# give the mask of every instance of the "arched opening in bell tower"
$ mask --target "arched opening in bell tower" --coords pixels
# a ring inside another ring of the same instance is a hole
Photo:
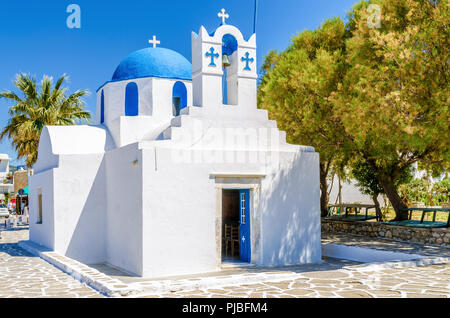
[[[186,108],[187,106],[187,90],[185,84],[182,82],[178,81],[174,84],[172,92],[172,104],[173,116],[179,116],[180,114],[181,109]]]
[[[237,62],[236,54],[238,47],[238,42],[234,36],[230,34],[225,34],[222,39],[222,65],[224,74],[222,82],[223,102],[224,105],[237,105],[237,65],[233,65]]]

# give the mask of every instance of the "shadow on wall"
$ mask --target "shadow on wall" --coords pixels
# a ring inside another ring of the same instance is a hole
[[[263,194],[260,204],[263,217],[262,231],[263,243],[263,262],[268,265],[275,266],[283,264],[298,264],[314,262],[321,262],[321,243],[320,198],[318,154],[314,153],[297,153],[291,163],[285,162],[282,156],[280,164],[281,168],[267,193]]]
[[[107,205],[106,194],[106,160],[104,155],[102,161],[98,169],[95,177],[73,233],[65,255],[81,262],[89,264],[102,262],[106,260],[106,217]],[[74,194],[68,194],[71,196]]]

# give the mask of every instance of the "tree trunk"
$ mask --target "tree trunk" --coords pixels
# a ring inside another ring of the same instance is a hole
[[[320,199],[321,209],[321,217],[326,217],[328,214],[328,205],[329,201],[328,188],[327,178],[328,172],[327,164],[323,163],[320,163],[320,185],[321,195]]]
[[[339,180],[338,185],[339,188],[338,193],[338,202],[340,207],[339,208],[341,211],[342,209],[342,203],[343,205],[342,198],[342,187],[341,178],[339,174],[338,177],[338,182]]]
[[[373,195],[372,198],[373,201],[375,206],[376,211],[377,221],[383,221],[383,217],[382,213],[378,199],[378,195]]]
[[[378,179],[395,211],[396,215],[396,217],[393,221],[398,221],[407,220],[408,218],[408,214],[407,210],[405,210],[407,207],[402,201],[393,182],[391,181],[389,177],[383,178],[384,177],[378,178]]]

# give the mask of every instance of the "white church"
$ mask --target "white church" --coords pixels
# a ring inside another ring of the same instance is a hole
[[[97,90],[97,125],[48,126],[43,129],[39,146],[39,156],[29,183],[31,241],[86,264],[106,264],[135,276],[158,277],[218,271],[225,262],[232,261],[264,266],[279,266],[321,262],[319,155],[312,147],[287,144],[285,132],[278,130],[276,122],[268,119],[268,111],[257,108],[256,34],[246,40],[236,27],[223,23],[211,34],[202,26],[198,34],[192,33],[192,63],[177,52],[156,46],[158,42],[154,37],[153,46],[132,53],[119,64],[111,80]],[[230,242],[230,227],[239,236]]]

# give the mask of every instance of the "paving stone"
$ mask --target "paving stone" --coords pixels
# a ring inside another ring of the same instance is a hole
[[[264,293],[259,293],[255,292],[257,293],[252,293],[247,297],[252,298],[264,298]]]
[[[228,298],[242,297],[257,298],[273,297],[278,298],[286,298],[295,297],[302,298],[325,297],[362,297],[366,298],[377,297],[450,297],[450,264],[416,267],[372,270],[367,272],[357,270],[353,263],[345,263],[349,268],[343,269],[341,263],[334,262],[327,260],[325,265],[312,266],[303,271],[297,272],[294,278],[279,282],[269,282],[205,289],[179,290],[175,292],[153,293],[144,294],[140,297],[157,298],[165,297],[170,298],[205,298],[209,297]],[[74,279],[43,260],[28,253],[17,245],[18,240],[28,240],[28,230],[6,231],[0,241],[0,297],[44,297],[48,298],[95,297],[104,297],[101,294]],[[445,256],[450,255],[450,249],[423,247],[403,243],[399,244],[392,242],[370,242],[370,239],[348,236],[335,237],[335,243],[374,248],[382,250],[402,250],[412,253],[437,256]],[[276,274],[284,273],[295,274],[285,268],[279,271],[273,270],[266,272],[262,269],[250,269],[242,274],[242,279],[263,275],[268,278]],[[111,281],[111,279],[97,273],[91,276]],[[229,276],[222,274],[217,275],[216,279],[225,278]],[[89,267],[83,266],[85,271],[95,273]],[[142,287],[153,285],[147,281],[142,283]],[[127,283],[119,284],[126,287]],[[200,281],[195,278],[190,281]],[[325,241],[330,239],[325,237]]]
[[[345,298],[373,298],[371,295],[363,291],[357,290],[353,290],[355,291],[345,291],[337,292],[335,293]]]
[[[446,298],[446,296],[439,297],[436,295],[428,294],[412,293],[407,293],[407,298]]]
[[[301,289],[291,289],[293,290],[288,290],[284,292],[290,294],[292,295],[301,296],[307,295],[315,292],[313,291],[315,290]]]
[[[326,279],[333,278],[339,279],[340,278],[346,278],[350,275],[348,273],[341,271],[320,271],[316,272],[304,273],[303,276],[311,278],[322,278]]]
[[[0,297],[17,297],[26,298],[30,297],[61,298],[84,297],[104,297],[91,288],[81,283],[40,258],[32,255],[18,246],[17,242],[21,240],[28,240],[28,229],[14,231],[3,231],[0,243],[0,275],[1,279],[0,288]]]

